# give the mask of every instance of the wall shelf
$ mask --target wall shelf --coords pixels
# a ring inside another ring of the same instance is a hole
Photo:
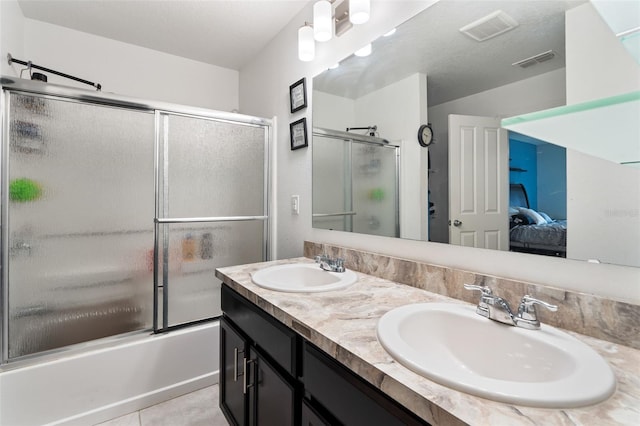
[[[629,93],[577,104],[554,108],[504,119],[500,122],[503,128],[571,149],[618,163],[625,164],[637,163],[640,159],[640,90]]]

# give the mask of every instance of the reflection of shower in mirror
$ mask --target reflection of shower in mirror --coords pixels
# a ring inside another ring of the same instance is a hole
[[[379,137],[379,135],[377,131],[378,127],[377,125],[371,125],[373,126],[361,127],[347,127],[346,130],[348,132],[355,130],[366,130],[366,134],[373,137]]]

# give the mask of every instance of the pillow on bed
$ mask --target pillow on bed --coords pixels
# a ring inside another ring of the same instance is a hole
[[[547,223],[546,219],[537,212],[531,209],[520,207],[518,209],[520,213],[528,218],[532,224],[542,225]]]
[[[538,212],[547,222],[548,223],[552,223],[555,221],[549,217],[546,213],[542,212]]]

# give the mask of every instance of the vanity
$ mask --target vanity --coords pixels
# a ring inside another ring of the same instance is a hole
[[[626,346],[624,332],[613,342],[563,330],[594,350],[611,366],[617,381],[615,392],[603,402],[578,408],[538,408],[489,400],[439,384],[416,373],[394,360],[378,341],[376,330],[380,318],[393,309],[410,304],[431,303],[475,307],[461,299],[477,302],[477,295],[462,289],[456,294],[446,288],[454,277],[477,283],[481,281],[471,273],[460,271],[440,271],[438,267],[348,249],[305,243],[305,257],[278,261],[219,268],[215,275],[224,282],[222,300],[220,404],[231,424],[322,424],[425,424],[440,425],[463,424],[567,424],[568,420],[575,424],[636,424],[640,419],[640,353],[636,333],[631,329],[631,341]],[[299,293],[276,291],[257,286],[252,280],[252,274],[274,265],[313,264],[313,256],[325,252],[345,256],[347,269],[357,270],[358,282],[336,291]],[[574,301],[572,297],[555,295],[552,301],[559,305],[560,323]],[[627,308],[632,310],[631,317],[638,321],[637,306],[621,304],[614,307],[625,317]],[[540,316],[543,324],[548,323],[555,312]],[[487,284],[503,289],[499,282],[484,279]],[[550,289],[540,289],[547,297],[555,294]],[[405,279],[389,271],[405,271]],[[591,334],[588,322],[581,330]],[[406,283],[406,276],[412,277],[414,284]],[[383,275],[399,280],[385,279]],[[588,304],[597,305],[592,299]]]

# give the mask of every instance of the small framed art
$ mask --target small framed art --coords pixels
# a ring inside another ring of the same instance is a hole
[[[308,146],[307,130],[306,121],[305,117],[290,124],[290,136],[291,150],[294,150]]]
[[[290,86],[290,109],[291,113],[298,111],[307,107],[306,83],[306,79],[302,77],[302,79],[298,81]]]

